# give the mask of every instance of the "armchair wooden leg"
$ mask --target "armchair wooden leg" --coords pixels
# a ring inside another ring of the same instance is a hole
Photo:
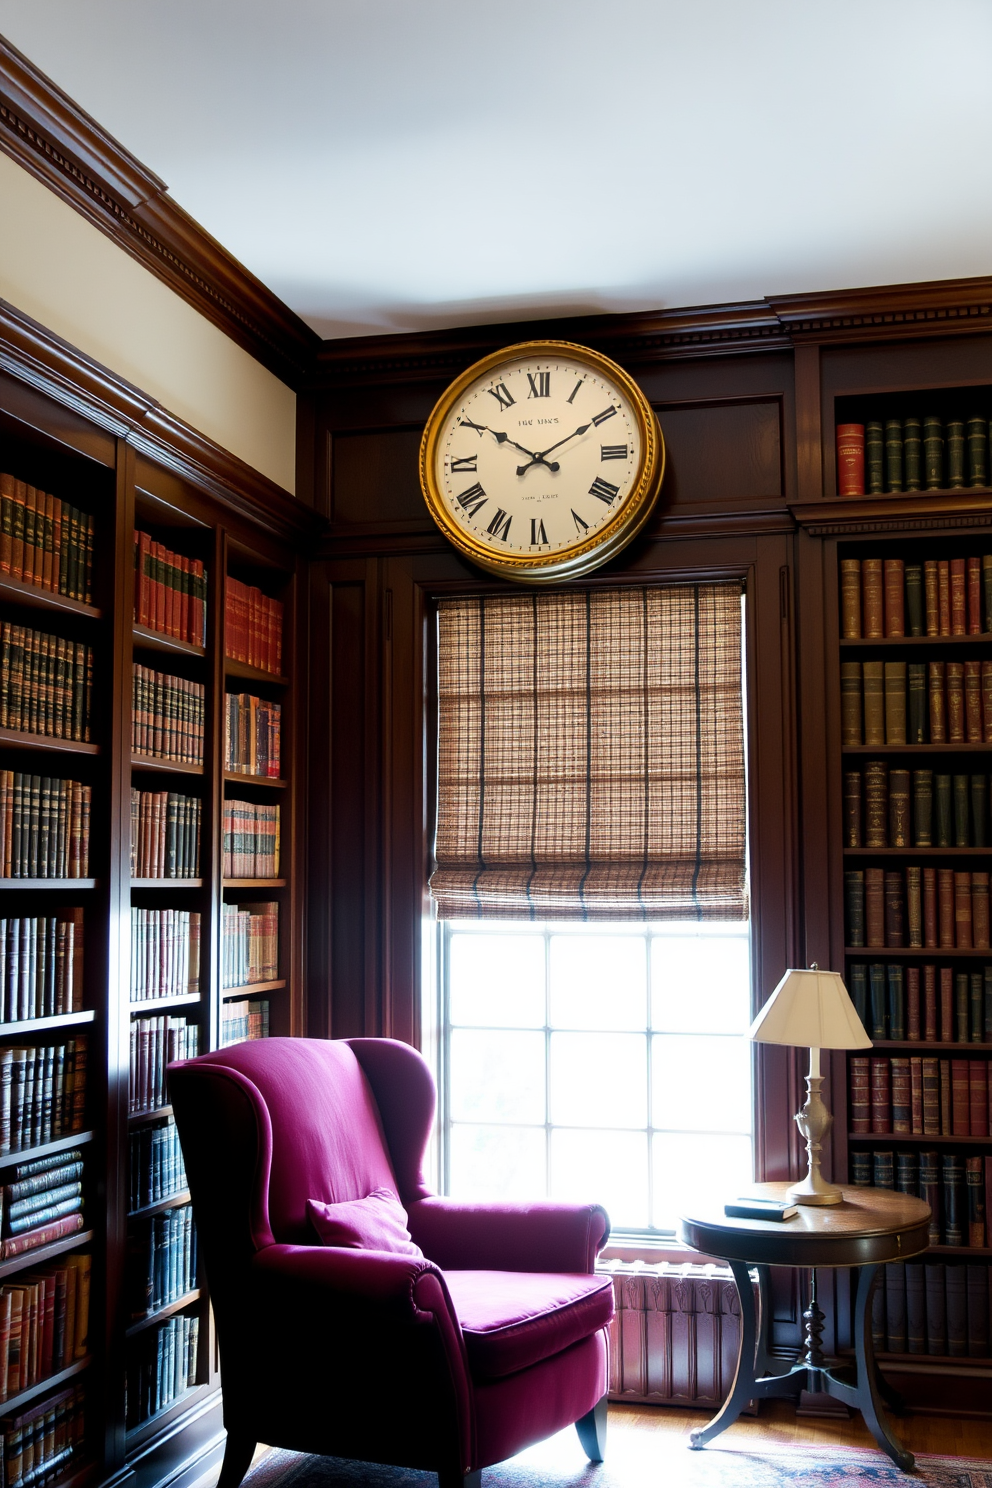
[[[249,1468],[257,1446],[257,1442],[228,1432],[224,1457],[218,1481],[217,1488],[238,1488]]]
[[[439,1488],[482,1488],[482,1471],[478,1470],[467,1474],[442,1471],[438,1473],[438,1482]]]
[[[590,1411],[575,1423],[581,1446],[591,1462],[601,1462],[605,1459],[607,1424],[608,1400],[605,1394]]]

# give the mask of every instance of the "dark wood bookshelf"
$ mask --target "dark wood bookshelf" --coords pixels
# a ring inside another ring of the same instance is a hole
[[[98,880],[94,878],[0,878],[0,890],[8,891],[17,889],[22,890],[69,890],[73,891],[95,889],[98,885]]]
[[[204,776],[204,766],[200,764],[169,760],[137,754],[131,754],[131,769],[160,773],[173,774],[184,774],[198,776]]]
[[[901,1051],[923,1053],[928,1057],[940,1053],[953,1053],[957,1055],[969,1053],[992,1055],[992,1043],[944,1041],[906,1040],[899,1041],[887,1040],[873,1040],[872,1047],[876,1050]]]
[[[64,1369],[9,1397],[0,1404],[0,1413],[7,1415],[16,1415],[33,1400],[51,1390],[57,1389],[73,1378],[91,1368],[94,1361],[88,1354],[85,1358],[75,1361]]]
[[[236,661],[229,657],[224,657],[224,673],[226,677],[241,679],[283,688],[290,686],[290,678],[284,675],[272,673],[265,670]]]
[[[180,639],[135,623],[131,627],[135,647],[161,652],[167,654],[190,657],[205,658],[207,653],[205,647]]]
[[[151,999],[129,1000],[128,1006],[131,1014],[141,1014],[162,1011],[172,1008],[199,1006],[202,1002],[202,993],[192,993]]]
[[[922,1366],[932,1365],[943,1368],[954,1366],[988,1370],[992,1370],[992,1356],[971,1356],[966,1353],[958,1355],[933,1355],[926,1353],[893,1353],[875,1350],[876,1359],[889,1365],[910,1363]]]
[[[18,1034],[51,1029],[70,1028],[93,1023],[97,1014],[92,1010],[82,1010],[74,1012],[65,1013],[15,1021],[0,1022],[0,1038],[10,1037]]]
[[[988,948],[916,947],[848,947],[844,948],[846,955],[857,961],[875,959],[879,957],[920,959],[927,961],[945,961],[953,959],[983,959],[992,963],[992,949]]]
[[[842,745],[841,751],[844,756],[891,754],[909,754],[917,756],[967,754],[992,754],[992,743],[958,742],[957,743],[915,744]]]
[[[20,1164],[56,1154],[94,1141],[96,1133],[90,1130],[64,1136],[36,1146],[0,1154],[0,1169],[16,1164]]]
[[[226,889],[249,889],[253,890],[274,889],[284,889],[287,885],[287,880],[283,878],[272,879],[256,878],[225,878],[222,885]]]
[[[860,1144],[867,1142],[876,1143],[881,1141],[920,1146],[935,1144],[948,1145],[989,1146],[992,1141],[992,1136],[936,1135],[928,1135],[886,1132],[880,1133],[856,1133],[848,1131],[848,1142]]]
[[[126,1443],[129,1456],[138,1454],[141,1449],[147,1449],[149,1443],[173,1427],[180,1417],[192,1411],[204,1401],[212,1389],[216,1389],[212,1382],[197,1384],[185,1391],[167,1407],[127,1431]],[[59,1488],[69,1488],[69,1485],[59,1483]]]
[[[131,1113],[128,1117],[129,1125],[139,1125],[159,1120],[173,1115],[173,1109],[170,1103],[151,1110]]]
[[[931,1244],[925,1255],[938,1255],[963,1260],[992,1258],[992,1247],[981,1247],[953,1246],[941,1244],[937,1245]]]
[[[128,1219],[139,1219],[150,1218],[191,1201],[189,1190],[182,1190],[154,1203],[135,1210],[129,1210]]]
[[[9,575],[4,575],[0,580],[0,601],[84,618],[98,620],[103,618],[103,610],[99,607],[22,582]]]
[[[287,984],[284,978],[270,981],[222,989],[221,996],[224,1001],[240,997],[254,996],[283,989]]]
[[[93,1243],[96,1233],[91,1229],[83,1229],[71,1235],[0,1262],[0,1279],[17,1273],[26,1268],[40,1265],[70,1251]]]
[[[42,751],[54,751],[87,755],[96,755],[100,753],[100,744],[82,741],[77,741],[36,733],[5,728],[0,728],[0,744],[25,750]]]
[[[901,647],[941,647],[964,645],[968,647],[975,646],[992,646],[992,631],[972,634],[876,637],[840,638],[841,649],[857,649]]]
[[[289,781],[279,778],[275,778],[239,772],[224,771],[224,779],[225,783],[247,784],[253,786],[260,786],[284,790],[288,788]]]
[[[988,847],[921,847],[889,847],[883,848],[853,847],[844,847],[844,855],[851,857],[896,857],[903,858],[920,856],[927,857],[984,857],[992,860],[992,848]]]
[[[175,1301],[133,1322],[126,1330],[126,1337],[131,1337],[145,1331],[152,1326],[184,1310],[200,1300],[202,1294],[201,1289],[196,1288]]]
[[[201,889],[205,881],[201,878],[131,878],[130,883],[131,888],[144,890],[153,889]]]

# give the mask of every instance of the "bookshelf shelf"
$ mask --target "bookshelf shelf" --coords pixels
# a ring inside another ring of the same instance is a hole
[[[93,1023],[97,1014],[92,1010],[82,1010],[76,1012],[59,1014],[43,1017],[5,1022],[0,1022],[0,1039],[19,1034],[49,1029],[66,1028]]]
[[[62,1239],[34,1249],[0,1263],[0,1278],[15,1274],[25,1268],[37,1266],[83,1245],[92,1244],[95,1237],[95,1231],[84,1229]]]
[[[237,772],[225,771],[223,776],[225,783],[234,783],[242,785],[260,786],[284,790],[290,785],[288,780]]]
[[[0,745],[28,750],[50,752],[54,751],[87,755],[99,755],[101,746],[90,742],[76,741],[7,728],[0,728]]]
[[[34,1147],[0,1154],[0,1169],[17,1164],[24,1163],[56,1154],[93,1141],[96,1137],[92,1130],[71,1134]]]
[[[983,1054],[987,1055],[992,1053],[992,1043],[909,1040],[898,1041],[886,1040],[873,1040],[873,1049],[880,1050],[914,1052],[927,1054],[952,1053],[957,1057],[970,1053]]]
[[[92,1357],[88,1355],[84,1358],[76,1361],[58,1373],[49,1376],[34,1385],[7,1398],[0,1406],[3,1414],[14,1415],[33,1400],[48,1391],[56,1389],[69,1380],[89,1369],[93,1362]]]
[[[976,1247],[937,1245],[931,1245],[926,1253],[930,1255],[938,1255],[961,1259],[971,1259],[992,1258],[992,1247]]]
[[[144,890],[151,889],[201,889],[205,881],[201,878],[131,878],[130,883],[131,888]]]
[[[992,1135],[984,1136],[946,1135],[928,1135],[886,1132],[860,1133],[848,1132],[848,1142],[860,1144],[865,1142],[874,1143],[881,1141],[893,1142],[904,1145],[926,1146],[933,1145],[948,1145],[989,1146],[992,1142]]]
[[[223,883],[224,889],[245,889],[258,890],[281,889],[287,887],[287,880],[283,878],[272,879],[256,878],[224,878]]]
[[[992,631],[974,634],[876,637],[872,638],[862,637],[858,638],[842,637],[839,642],[842,649],[902,648],[908,646],[914,648],[922,647],[973,646],[992,646]]]
[[[192,1387],[179,1396],[164,1409],[127,1431],[126,1440],[128,1456],[134,1455],[172,1424],[179,1416],[189,1411],[211,1393],[211,1386],[205,1383]],[[65,1488],[64,1484],[57,1488]]]
[[[159,1120],[173,1115],[173,1109],[170,1103],[151,1110],[139,1112],[129,1113],[128,1120],[130,1126],[138,1125]]]
[[[7,574],[0,579],[0,600],[40,609],[67,614],[77,617],[97,620],[103,618],[103,612],[99,607],[23,583]]]
[[[204,768],[202,764],[195,764],[178,761],[166,760],[148,756],[132,754],[131,759],[131,768],[135,770],[143,770],[151,772],[171,774],[182,774],[200,776],[204,776]]]
[[[905,754],[916,756],[945,755],[963,755],[988,754],[992,753],[992,743],[965,743],[957,742],[936,744],[913,744],[843,745],[841,751],[844,756],[855,756]]]
[[[845,857],[871,857],[914,858],[918,856],[941,858],[955,858],[964,857],[992,859],[992,847],[942,847],[870,848],[864,847],[854,848],[848,847],[843,849]]]
[[[968,949],[945,947],[853,947],[847,946],[844,953],[854,959],[867,960],[881,956],[900,959],[918,959],[926,961],[942,961],[962,959],[981,959],[992,962],[992,948]]]
[[[242,679],[284,688],[290,686],[290,679],[286,676],[277,674],[236,661],[229,657],[224,657],[224,673],[225,677]]]
[[[966,1353],[958,1355],[942,1355],[895,1353],[876,1351],[875,1358],[890,1367],[898,1365],[910,1368],[924,1370],[934,1366],[939,1367],[943,1370],[954,1367],[984,1372],[992,1370],[992,1356],[970,1356]]]
[[[190,1194],[188,1190],[182,1190],[153,1204],[134,1210],[129,1211],[128,1220],[151,1218],[190,1201]]]
[[[0,878],[0,890],[8,891],[13,890],[69,890],[73,891],[95,889],[98,885],[98,880],[94,878]]]
[[[199,1300],[202,1294],[198,1287],[172,1303],[132,1323],[126,1330],[126,1337],[130,1338],[165,1320],[188,1307]]]
[[[142,1014],[180,1007],[196,1006],[201,1004],[202,998],[200,993],[186,995],[134,1001],[129,1001],[128,1008],[132,1015]]]
[[[249,996],[257,996],[261,994],[284,989],[288,983],[283,979],[268,981],[222,989],[220,995],[223,1000]]]
[[[151,650],[168,654],[205,658],[207,653],[204,647],[176,638],[134,623],[132,630],[134,645],[142,649]]]

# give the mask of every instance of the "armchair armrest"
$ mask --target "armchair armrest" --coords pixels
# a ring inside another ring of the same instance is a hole
[[[411,1204],[407,1213],[411,1237],[441,1269],[459,1269],[575,1273],[592,1273],[596,1258],[609,1236],[609,1219],[602,1206],[544,1202],[505,1204],[469,1204],[432,1196]]]

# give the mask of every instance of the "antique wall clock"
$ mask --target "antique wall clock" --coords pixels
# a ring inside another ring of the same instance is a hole
[[[545,583],[585,574],[612,558],[641,531],[654,506],[664,473],[665,449],[657,418],[638,386],[617,364],[593,351],[564,341],[542,340],[512,345],[477,362],[456,379],[441,397],[428,420],[420,449],[420,477],[425,500],[437,524],[459,550],[484,569],[523,583]]]

